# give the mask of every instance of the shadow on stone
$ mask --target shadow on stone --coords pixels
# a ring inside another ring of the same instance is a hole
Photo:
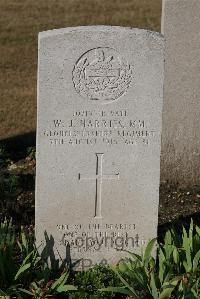
[[[71,256],[71,252],[70,245],[65,246],[65,257],[63,258],[62,259],[59,253],[59,252],[56,247],[54,248],[55,243],[54,239],[52,235],[48,236],[47,232],[45,231],[44,235],[45,239],[45,245],[40,255],[42,259],[46,261],[51,269],[55,271],[61,270],[61,271],[67,268],[69,271],[73,271],[77,264],[82,260],[78,260],[74,262],[72,262]],[[58,259],[55,255],[55,252],[56,250],[59,258]]]

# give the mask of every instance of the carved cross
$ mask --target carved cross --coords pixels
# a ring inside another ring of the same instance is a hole
[[[81,173],[80,175],[80,172],[78,176],[80,181],[83,180],[91,180],[96,181],[96,185],[95,204],[95,213],[94,217],[97,218],[102,218],[101,207],[102,209],[102,184],[104,180],[119,180],[119,173],[103,175],[103,158],[104,154],[102,153],[96,153],[96,175],[93,177],[82,177]]]

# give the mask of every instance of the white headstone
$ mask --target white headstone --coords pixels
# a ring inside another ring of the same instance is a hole
[[[98,26],[70,28],[42,32],[39,36],[38,108],[37,141],[37,178],[36,201],[36,234],[38,245],[44,238],[44,231],[53,236],[55,252],[64,258],[66,247],[70,245],[70,254],[72,261],[83,259],[78,265],[77,269],[82,269],[100,262],[116,263],[124,254],[123,249],[140,252],[143,245],[157,235],[160,167],[160,147],[163,87],[163,39],[160,34],[144,30],[115,27]]]
[[[166,181],[172,182],[184,187],[200,185],[200,90],[200,0],[163,0],[162,32],[164,33],[166,42],[165,61],[164,101],[163,114],[163,131],[161,165],[161,178]]]

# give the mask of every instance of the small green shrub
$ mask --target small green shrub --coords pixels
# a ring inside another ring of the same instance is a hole
[[[80,272],[76,274],[74,281],[74,285],[76,285],[78,289],[78,291],[73,294],[69,294],[69,298],[72,299],[107,299],[116,298],[116,295],[111,293],[112,294],[107,294],[98,290],[101,288],[104,288],[110,286],[116,286],[121,284],[120,280],[116,274],[107,266],[101,265],[97,265],[92,268],[86,271]],[[124,298],[124,296],[121,296],[117,298]]]

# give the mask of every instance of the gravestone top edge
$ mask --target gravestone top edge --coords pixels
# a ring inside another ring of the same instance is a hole
[[[97,32],[101,31],[108,32],[130,32],[148,34],[152,36],[152,35],[156,38],[160,39],[164,39],[164,36],[160,32],[148,30],[147,29],[131,27],[114,26],[102,25],[94,25],[90,26],[79,26],[62,28],[44,31],[38,33],[38,37],[39,41],[41,39],[55,36],[74,32],[89,32],[87,31],[93,32]]]

